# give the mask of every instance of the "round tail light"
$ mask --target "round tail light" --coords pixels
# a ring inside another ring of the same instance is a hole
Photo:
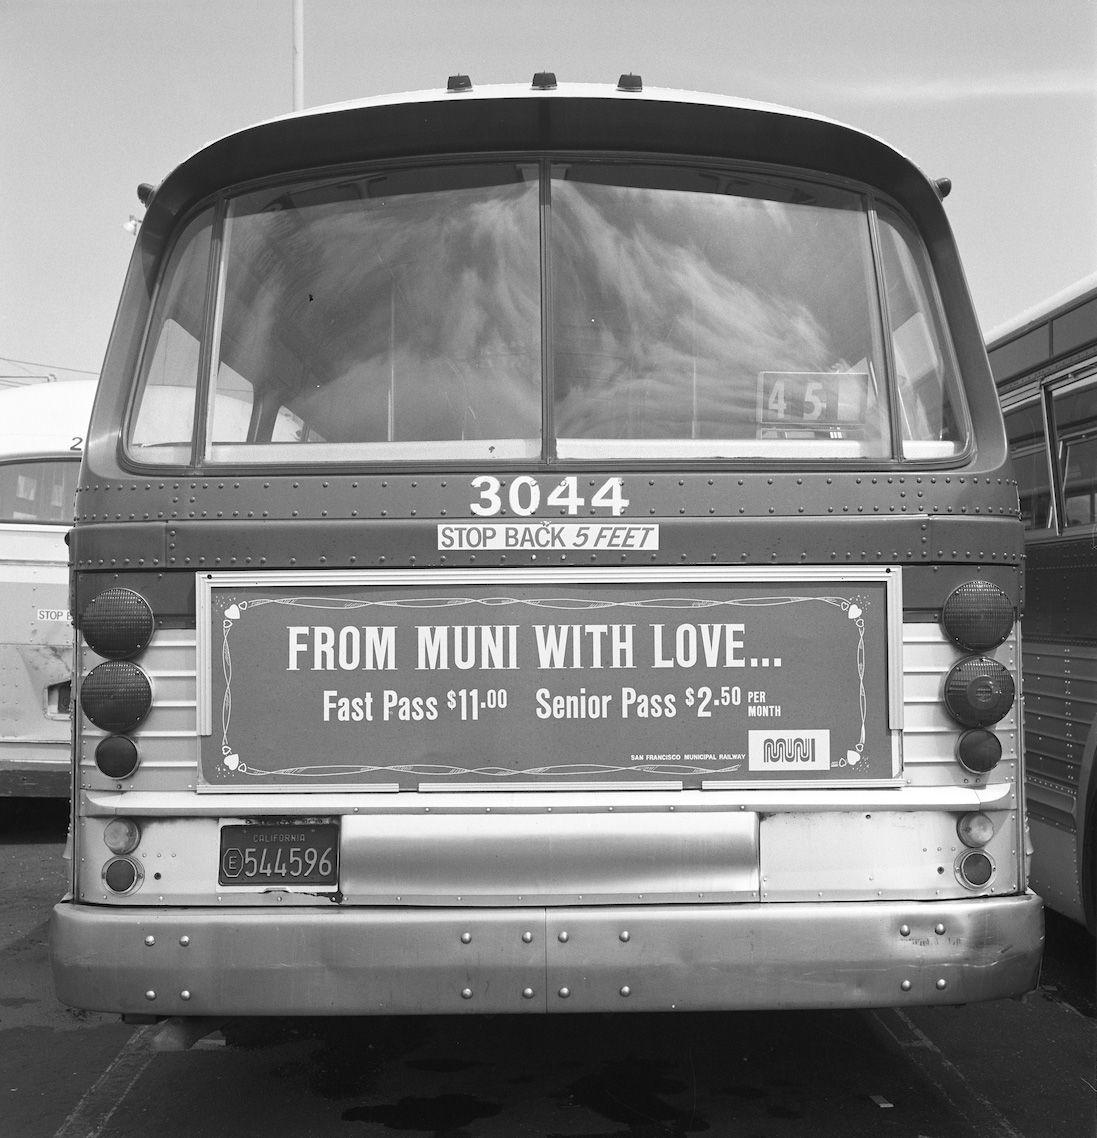
[[[97,744],[95,752],[95,762],[102,773],[111,779],[122,779],[130,777],[135,771],[138,765],[139,757],[137,747],[131,739],[123,735],[109,735]]]
[[[84,679],[81,686],[80,701],[84,713],[93,724],[112,733],[129,731],[144,719],[151,707],[152,693],[151,682],[141,668],[127,661],[108,661],[97,666]]]
[[[123,818],[116,818],[108,822],[103,831],[103,839],[107,847],[116,855],[121,855],[130,853],[137,848],[141,837],[141,831],[136,822],[131,819]]]
[[[970,848],[976,848],[986,845],[994,835],[994,824],[988,816],[981,812],[971,812],[960,817],[957,824],[957,834],[961,841]]]
[[[107,862],[102,873],[103,880],[109,890],[116,894],[127,894],[133,892],[141,882],[143,875],[141,868],[136,862],[127,857],[116,857]]]
[[[970,850],[961,856],[957,865],[957,873],[963,884],[971,888],[981,888],[987,885],[993,876],[994,870],[994,864],[991,858],[984,852],[980,850]]]
[[[968,727],[984,726],[1000,721],[1009,711],[1015,699],[1015,684],[1009,672],[1000,662],[986,657],[969,657],[955,665],[946,676],[944,698],[947,709],[954,719]]]
[[[942,624],[947,635],[964,650],[975,652],[984,652],[1000,645],[1008,636],[1014,624],[1014,611],[1010,600],[1000,588],[988,581],[974,580],[961,584],[946,599],[942,612]]]
[[[958,742],[957,755],[961,764],[974,774],[985,774],[992,770],[1002,758],[1002,743],[993,732],[981,728],[977,728],[963,732]]]
[[[149,643],[154,627],[154,618],[150,605],[139,593],[127,588],[111,588],[96,596],[85,606],[80,615],[80,630],[90,647],[98,654],[110,659],[123,659],[136,655]]]

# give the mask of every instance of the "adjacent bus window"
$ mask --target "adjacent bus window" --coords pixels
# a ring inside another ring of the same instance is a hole
[[[169,264],[153,312],[143,368],[138,404],[129,435],[130,448],[140,460],[178,464],[190,461],[194,426],[195,396],[199,375],[199,364],[210,251],[211,213],[207,211],[190,224],[180,239]]]
[[[80,462],[69,460],[32,460],[0,464],[0,522],[71,525],[73,520],[73,505]]]
[[[1021,514],[1026,530],[1044,530],[1052,524],[1052,499],[1042,412],[1040,402],[1031,402],[1006,412],[1005,420],[1009,443],[1019,490]]]
[[[1063,485],[1063,528],[1097,523],[1097,384],[1091,383],[1084,387],[1069,389],[1053,396],[1053,410],[1059,447],[1060,474]]]
[[[500,164],[387,172],[339,182],[262,191],[234,199],[227,218],[212,420],[211,459],[248,461],[298,457],[299,444],[310,444],[309,458],[531,458],[541,451],[540,273],[536,166]]]
[[[932,291],[931,277],[917,237],[906,221],[886,205],[879,204],[878,212],[886,293],[900,406],[899,410],[904,457],[909,459],[950,457],[963,451],[966,440],[958,412],[957,370],[949,343],[938,316],[939,308]]]

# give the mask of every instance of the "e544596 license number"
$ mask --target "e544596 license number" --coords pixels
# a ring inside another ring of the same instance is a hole
[[[338,858],[338,826],[333,823],[278,824],[260,825],[226,825],[221,828],[219,871],[219,883],[223,885],[289,885],[334,886],[337,880]]]

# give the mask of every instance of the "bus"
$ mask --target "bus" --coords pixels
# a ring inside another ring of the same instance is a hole
[[[1026,596],[1022,666],[1025,679],[1024,747],[1026,754],[1026,792],[1033,846],[1032,884],[1049,907],[1097,931],[1097,778],[1094,757],[1097,741],[1097,556],[1097,280],[1095,273],[990,333],[987,350],[1001,398],[1019,489],[1026,550]]]
[[[95,385],[91,380],[36,382],[0,388],[0,796],[68,797],[71,790],[70,727],[72,632],[68,596],[68,552],[65,538],[73,517],[75,490]]]
[[[71,542],[77,653],[72,888],[52,914],[51,960],[61,1001],[132,1017],[698,1010],[955,1004],[1021,993],[1035,985],[1043,935],[1043,906],[1027,886],[1018,700],[1022,529],[1000,408],[937,184],[885,143],[827,119],[765,104],[646,87],[634,74],[604,85],[565,85],[540,72],[529,85],[477,86],[460,74],[435,91],[365,99],[257,124],[200,149],[151,190],[94,405]]]

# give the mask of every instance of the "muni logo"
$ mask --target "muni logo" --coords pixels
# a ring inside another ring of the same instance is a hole
[[[748,731],[748,769],[752,771],[799,770],[828,770],[830,766],[830,731]]]

